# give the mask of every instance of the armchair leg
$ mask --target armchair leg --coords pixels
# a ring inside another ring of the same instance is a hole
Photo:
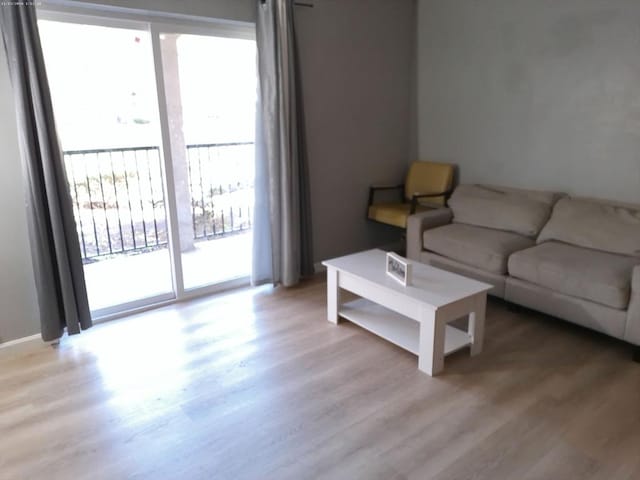
[[[634,362],[640,363],[640,346],[633,346],[633,357],[632,357]]]

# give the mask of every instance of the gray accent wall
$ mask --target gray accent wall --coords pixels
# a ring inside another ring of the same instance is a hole
[[[28,239],[25,200],[22,184],[22,175],[17,136],[17,130],[11,86],[4,48],[0,48],[0,144],[2,148],[2,173],[0,179],[0,343],[39,333],[38,309]]]
[[[400,240],[401,231],[365,220],[369,185],[373,183],[393,183],[403,181],[411,151],[413,90],[415,55],[415,0],[313,0],[314,8],[297,7],[296,12],[296,25],[298,36],[310,167],[314,252],[316,261]]]
[[[418,0],[417,40],[418,100],[417,146],[420,157],[454,162],[459,165],[461,181],[490,183],[565,191],[576,194],[640,202],[640,1],[630,0]]]

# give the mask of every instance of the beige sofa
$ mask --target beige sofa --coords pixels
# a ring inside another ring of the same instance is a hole
[[[409,217],[407,229],[407,257],[490,283],[495,287],[488,293],[501,298],[561,318],[623,340],[634,346],[634,359],[640,362],[640,206],[607,201],[572,197],[556,193],[477,185],[460,185],[451,196],[449,207],[420,213]]]

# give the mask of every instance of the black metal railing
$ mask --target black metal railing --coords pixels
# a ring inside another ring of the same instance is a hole
[[[83,257],[85,261],[109,255],[154,250],[167,244],[167,221],[163,171],[158,146],[65,151],[64,158]],[[174,170],[185,166],[189,192],[193,239],[208,239],[251,229],[251,206],[253,202],[253,142],[188,145],[184,165],[174,159]]]
[[[253,203],[253,160],[254,144],[246,142],[219,144],[199,144],[187,146],[189,189],[191,196],[191,209],[194,238],[199,239],[225,235],[251,228],[251,207]]]

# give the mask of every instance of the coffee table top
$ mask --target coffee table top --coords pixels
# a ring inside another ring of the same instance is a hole
[[[403,294],[412,299],[423,302],[436,308],[440,308],[466,297],[490,290],[492,285],[478,281],[415,261],[408,260],[412,265],[413,272],[411,285],[405,287],[387,275],[385,271],[386,263],[386,252],[379,249],[374,249],[323,261],[323,265],[334,268],[342,272],[349,274],[376,285],[388,288],[399,294]]]

